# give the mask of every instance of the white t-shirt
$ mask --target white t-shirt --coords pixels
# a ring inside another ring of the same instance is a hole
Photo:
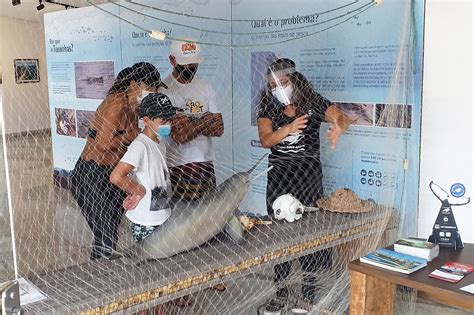
[[[169,204],[171,197],[171,186],[168,169],[164,158],[160,150],[159,144],[155,142],[142,132],[130,145],[127,151],[120,161],[134,166],[133,173],[134,178],[145,187],[146,193],[135,209],[126,212],[126,217],[134,223],[149,226],[162,224],[169,218],[171,211]]]
[[[188,84],[179,83],[171,73],[163,81],[168,87],[168,89],[160,88],[159,91],[169,97],[173,106],[184,110],[178,113],[186,115],[191,119],[198,119],[204,112],[220,113],[216,103],[216,97],[215,92],[211,85],[207,82],[203,81],[196,77]],[[168,144],[167,161],[169,167],[182,165],[193,162],[204,162],[213,160],[212,141],[210,137],[201,135],[196,138],[186,143],[178,145],[173,140],[169,140]]]

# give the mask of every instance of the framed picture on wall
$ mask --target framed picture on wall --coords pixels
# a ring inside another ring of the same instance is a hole
[[[31,83],[40,81],[39,70],[39,59],[14,59],[15,77],[15,81],[17,84],[24,83]]]

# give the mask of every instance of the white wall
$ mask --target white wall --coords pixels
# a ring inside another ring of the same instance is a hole
[[[473,140],[472,125],[473,121],[472,100],[472,0],[427,0],[426,6],[425,29],[423,102],[422,113],[420,195],[418,236],[428,238],[440,207],[440,201],[431,193],[428,184],[432,180],[448,191],[453,183],[460,182],[466,186],[466,196],[474,197],[473,166],[472,160]],[[474,243],[474,199],[470,204],[453,208],[454,213],[463,242]]]
[[[3,83],[2,89],[4,94],[3,101],[6,133],[11,133],[44,129],[50,128],[48,97],[45,57],[44,31],[43,26],[39,23],[22,20],[6,17],[0,17],[0,71],[3,75]],[[40,83],[30,83],[16,84],[14,76],[14,59],[39,59]]]

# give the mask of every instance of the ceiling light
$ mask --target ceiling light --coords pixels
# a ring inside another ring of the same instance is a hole
[[[150,32],[149,30],[149,36],[152,38],[157,39],[162,41],[166,38],[166,34],[160,31],[155,30],[151,30]]]

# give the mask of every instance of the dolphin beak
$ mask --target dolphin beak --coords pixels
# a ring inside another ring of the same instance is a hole
[[[251,169],[250,169],[245,173],[249,174],[253,172],[268,155],[268,153],[264,155],[256,162],[257,163],[253,165]]]

